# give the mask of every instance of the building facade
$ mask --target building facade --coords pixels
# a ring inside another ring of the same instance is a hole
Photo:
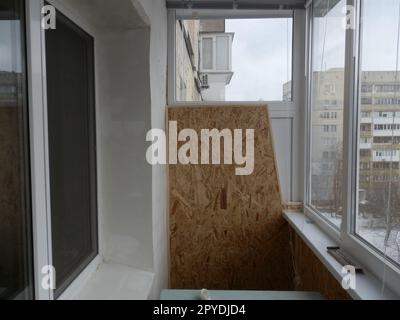
[[[358,179],[359,199],[364,211],[374,211],[371,206],[380,206],[388,200],[383,198],[390,185],[393,195],[399,193],[400,171],[400,86],[398,82],[398,74],[393,71],[370,71],[362,73],[359,102],[359,175]],[[343,162],[343,126],[344,69],[331,69],[327,71],[314,73],[313,78],[315,93],[313,97],[311,118],[312,126],[312,148],[311,152],[312,170],[312,198],[315,206],[323,209],[329,213],[334,212],[339,215],[342,209],[339,205],[341,201],[342,193],[341,181]],[[290,82],[284,84],[284,99],[291,95]]]
[[[343,88],[344,76],[344,71],[341,69],[332,69],[326,72],[317,72],[313,74],[314,90],[311,119],[312,125],[312,148],[311,152],[312,170],[312,200],[316,207],[320,207],[330,213],[340,214],[341,210],[340,206],[342,195],[341,184],[343,153],[343,102],[344,92]]]
[[[176,25],[176,96],[178,101],[225,101],[225,88],[230,82],[233,76],[232,67],[232,43],[234,34],[225,32],[225,19],[214,19],[212,20],[177,20]]]

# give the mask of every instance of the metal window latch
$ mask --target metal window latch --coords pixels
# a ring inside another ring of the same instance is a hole
[[[327,252],[337,261],[343,266],[352,265],[355,269],[356,273],[363,273],[363,271],[361,267],[354,262],[354,260],[347,255],[342,248],[338,247],[327,247]]]

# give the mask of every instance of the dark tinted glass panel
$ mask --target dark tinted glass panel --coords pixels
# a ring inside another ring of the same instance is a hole
[[[33,297],[32,279],[31,230],[31,215],[29,195],[28,153],[27,124],[26,80],[25,67],[24,10],[24,2],[15,0],[11,1],[1,0],[0,5],[0,299],[29,299]]]
[[[94,88],[94,76],[93,39],[86,33],[57,11],[57,28],[46,32],[47,85],[48,95],[48,117],[52,224],[52,241],[53,263],[56,270],[57,289],[55,293],[57,297],[66,288],[97,254],[96,183]]]

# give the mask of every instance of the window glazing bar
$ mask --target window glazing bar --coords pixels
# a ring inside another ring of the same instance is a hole
[[[167,8],[172,9],[236,9],[245,10],[262,9],[266,9],[270,10],[277,9],[287,9],[291,10],[298,9],[304,9],[304,1],[298,1],[294,3],[287,1],[277,1],[273,2],[267,1],[206,1],[181,1],[177,0],[175,1],[167,1]]]

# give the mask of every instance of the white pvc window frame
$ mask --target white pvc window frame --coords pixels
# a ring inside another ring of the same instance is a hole
[[[49,156],[48,143],[47,108],[46,63],[45,30],[41,27],[42,9],[45,4],[45,0],[26,0],[26,25],[28,92],[31,171],[33,241],[34,277],[34,299],[39,300],[55,300],[53,290],[48,290],[42,287],[42,281],[44,276],[42,272],[44,267],[52,265],[51,205],[50,201]],[[101,260],[98,254],[73,282],[67,288],[58,299],[73,297],[82,285],[87,277],[96,269]],[[89,24],[79,18],[58,0],[46,0],[53,6],[93,37],[96,45],[96,32]],[[100,136],[99,129],[96,121],[97,140]],[[96,92],[96,112],[98,111],[97,100],[97,89]],[[97,162],[100,156],[98,148],[97,153]],[[98,193],[98,201],[101,197]],[[98,218],[98,230],[100,221]],[[97,78],[95,84],[97,88]],[[98,184],[98,192],[100,189]]]
[[[29,119],[31,155],[32,197],[34,269],[34,277],[35,299],[46,300],[53,300],[53,292],[50,290],[45,290],[42,286],[41,282],[42,274],[42,268],[46,266],[52,265],[51,230],[50,198],[49,191],[49,166],[47,118],[47,109],[45,55],[44,31],[41,27],[41,12],[44,2],[40,0],[26,1],[27,37],[28,83],[29,101]]]
[[[303,57],[304,45],[304,37],[305,23],[303,15],[300,10],[296,9],[292,10],[230,10],[220,9],[216,10],[204,9],[198,9],[194,10],[188,9],[168,9],[168,85],[167,92],[168,98],[167,100],[169,105],[173,105],[181,103],[189,103],[177,100],[176,84],[178,79],[176,79],[176,21],[180,19],[239,19],[287,18],[289,13],[293,13],[292,52],[292,74],[291,78],[292,84],[292,101],[264,101],[268,105],[271,111],[289,111],[295,109],[303,108],[305,98],[304,91],[304,61]],[[258,101],[234,101],[234,103],[253,103]]]
[[[359,106],[359,93],[361,89],[361,83],[359,79],[360,35],[362,23],[361,18],[361,12],[362,0],[347,0],[347,5],[354,8],[355,29],[348,28],[346,32],[345,69],[345,81],[344,104],[348,108],[344,108],[343,157],[343,192],[344,196],[341,228],[337,228],[311,206],[311,130],[312,126],[311,119],[312,104],[311,106],[313,75],[312,69],[313,11],[312,1],[309,1],[307,8],[307,86],[307,95],[305,125],[305,138],[306,146],[305,159],[304,200],[305,214],[333,239],[358,263],[369,273],[373,274],[382,284],[382,291],[387,288],[400,296],[400,267],[384,257],[378,250],[355,234],[355,218],[357,213],[358,193],[358,150],[359,136],[358,121],[361,117]]]

